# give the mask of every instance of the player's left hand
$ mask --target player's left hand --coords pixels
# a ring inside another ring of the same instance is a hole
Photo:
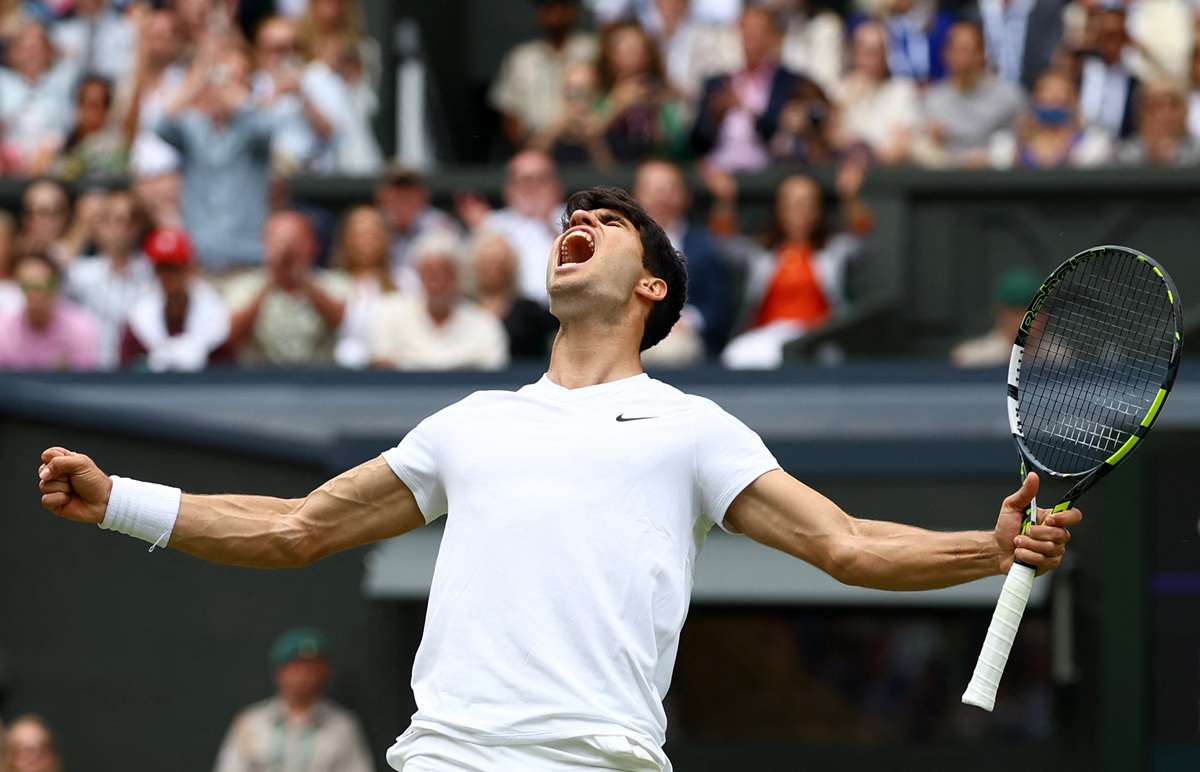
[[[1047,508],[1039,508],[1038,524],[1033,526],[1024,534],[1019,534],[1025,510],[1036,495],[1039,484],[1037,473],[1029,473],[1020,489],[1004,500],[995,530],[995,537],[1002,553],[1001,572],[1006,574],[1013,563],[1014,558],[1035,568],[1039,575],[1058,567],[1065,553],[1070,537],[1068,527],[1079,524],[1082,519],[1082,512],[1074,507],[1054,514]]]

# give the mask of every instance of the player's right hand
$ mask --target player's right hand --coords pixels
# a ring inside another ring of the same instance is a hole
[[[99,523],[103,521],[112,489],[112,482],[88,456],[70,451],[61,447],[52,447],[42,453],[39,471],[39,488],[42,494],[42,505],[59,517],[80,522]]]

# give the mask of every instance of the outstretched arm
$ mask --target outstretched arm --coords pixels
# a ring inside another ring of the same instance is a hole
[[[1049,510],[1042,510],[1044,521],[1019,536],[1022,513],[1037,491],[1038,478],[1031,474],[1019,490],[1004,500],[995,531],[936,532],[893,522],[856,519],[846,514],[831,501],[779,469],[762,475],[736,498],[726,514],[725,522],[757,541],[807,561],[846,584],[889,590],[928,590],[960,584],[1007,571],[1016,557],[1043,573],[1058,566],[1070,537],[1067,527],[1081,522],[1082,515],[1076,508],[1049,515]]]
[[[265,568],[300,567],[341,550],[405,533],[425,523],[412,493],[380,456],[332,479],[300,500],[243,495],[183,495],[168,545],[208,561]],[[43,505],[59,517],[82,522],[102,523],[108,508],[113,482],[89,457],[60,448],[44,450],[39,474]]]

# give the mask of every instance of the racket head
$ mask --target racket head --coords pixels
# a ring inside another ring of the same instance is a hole
[[[1010,362],[1008,384],[1008,413],[1011,431],[1024,466],[1054,478],[1076,482],[1059,503],[1062,509],[1127,457],[1154,424],[1175,380],[1182,348],[1182,322],[1178,292],[1167,272],[1149,256],[1125,246],[1105,245],[1080,252],[1055,269],[1033,298],[1017,333]]]

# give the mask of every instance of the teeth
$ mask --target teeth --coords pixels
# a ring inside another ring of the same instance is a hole
[[[590,233],[583,231],[573,231],[564,238],[560,244],[560,265],[574,262],[570,256],[570,251],[568,247],[568,242],[575,238],[583,238],[594,252],[594,240]]]

